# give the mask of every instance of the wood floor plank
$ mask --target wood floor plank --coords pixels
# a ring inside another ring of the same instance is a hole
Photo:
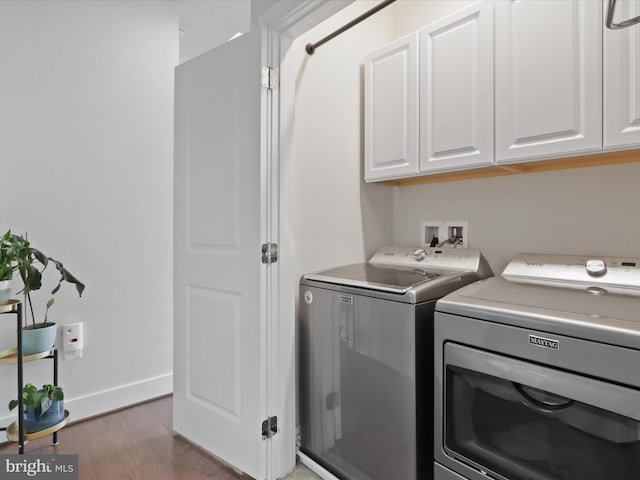
[[[29,454],[78,454],[79,480],[247,480],[251,477],[239,474],[211,455],[172,432],[172,398],[169,396],[92,419],[68,425],[59,432],[59,446],[50,445],[52,436],[28,442],[24,450]],[[0,445],[0,454],[18,454],[17,444]]]

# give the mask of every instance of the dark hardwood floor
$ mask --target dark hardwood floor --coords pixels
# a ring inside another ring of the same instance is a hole
[[[59,432],[59,446],[51,446],[51,436],[28,442],[25,448],[26,454],[78,454],[79,480],[246,480],[250,478],[234,471],[205,452],[172,432],[172,397],[168,396],[92,419],[68,425]],[[17,444],[11,443],[0,446],[0,454],[18,454]]]

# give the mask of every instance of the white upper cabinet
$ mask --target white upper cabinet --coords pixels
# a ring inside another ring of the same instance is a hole
[[[364,145],[365,155],[365,180],[370,181],[404,177],[414,175],[418,172],[418,77],[417,62],[418,32],[400,39],[365,57],[364,67],[365,91],[364,107],[365,125]]]
[[[425,172],[454,170],[493,163],[493,2],[481,2],[473,5],[420,30],[419,66],[420,76],[420,171]]]
[[[539,158],[556,157],[602,150],[602,2],[590,0],[521,0],[495,1],[495,154],[497,163],[512,163]]]
[[[388,180],[495,165],[504,165],[640,147],[640,25],[617,30],[606,29],[604,25],[608,0],[485,0],[473,4],[383,48],[365,58],[365,177],[367,181]],[[614,23],[640,16],[640,0],[617,0]]]
[[[604,148],[608,150],[640,145],[640,25],[630,27],[616,30],[604,29],[604,90],[605,94],[604,103],[605,114],[604,137]],[[617,23],[640,15],[640,0],[625,0],[616,2],[614,22]],[[605,9],[609,2],[604,2]]]

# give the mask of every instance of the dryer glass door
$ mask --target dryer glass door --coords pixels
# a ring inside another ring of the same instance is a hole
[[[445,403],[445,449],[450,456],[478,470],[512,480],[603,480],[635,478],[640,470],[640,398],[639,389],[607,383],[603,381],[455,344],[447,344],[445,348],[446,376],[444,397]]]

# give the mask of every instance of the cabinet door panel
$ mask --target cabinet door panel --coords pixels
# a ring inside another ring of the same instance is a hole
[[[420,171],[453,170],[475,165],[489,164],[493,162],[493,6],[491,2],[483,2],[472,6],[424,28],[420,32]]]
[[[604,70],[605,113],[604,144],[604,149],[612,149],[640,145],[640,32],[639,27],[630,27],[623,29],[615,30],[605,29],[604,34],[605,63]],[[617,1],[614,22],[619,22],[640,15],[640,0]]]
[[[418,138],[417,131],[418,125],[417,32],[392,43],[383,49],[365,57],[365,177],[367,181],[402,177],[417,173],[418,169]]]
[[[564,156],[571,153],[596,151],[602,148],[601,120],[602,116],[602,78],[601,3],[588,0],[518,0],[496,2],[495,30],[496,118],[496,161],[508,163],[537,158]]]

